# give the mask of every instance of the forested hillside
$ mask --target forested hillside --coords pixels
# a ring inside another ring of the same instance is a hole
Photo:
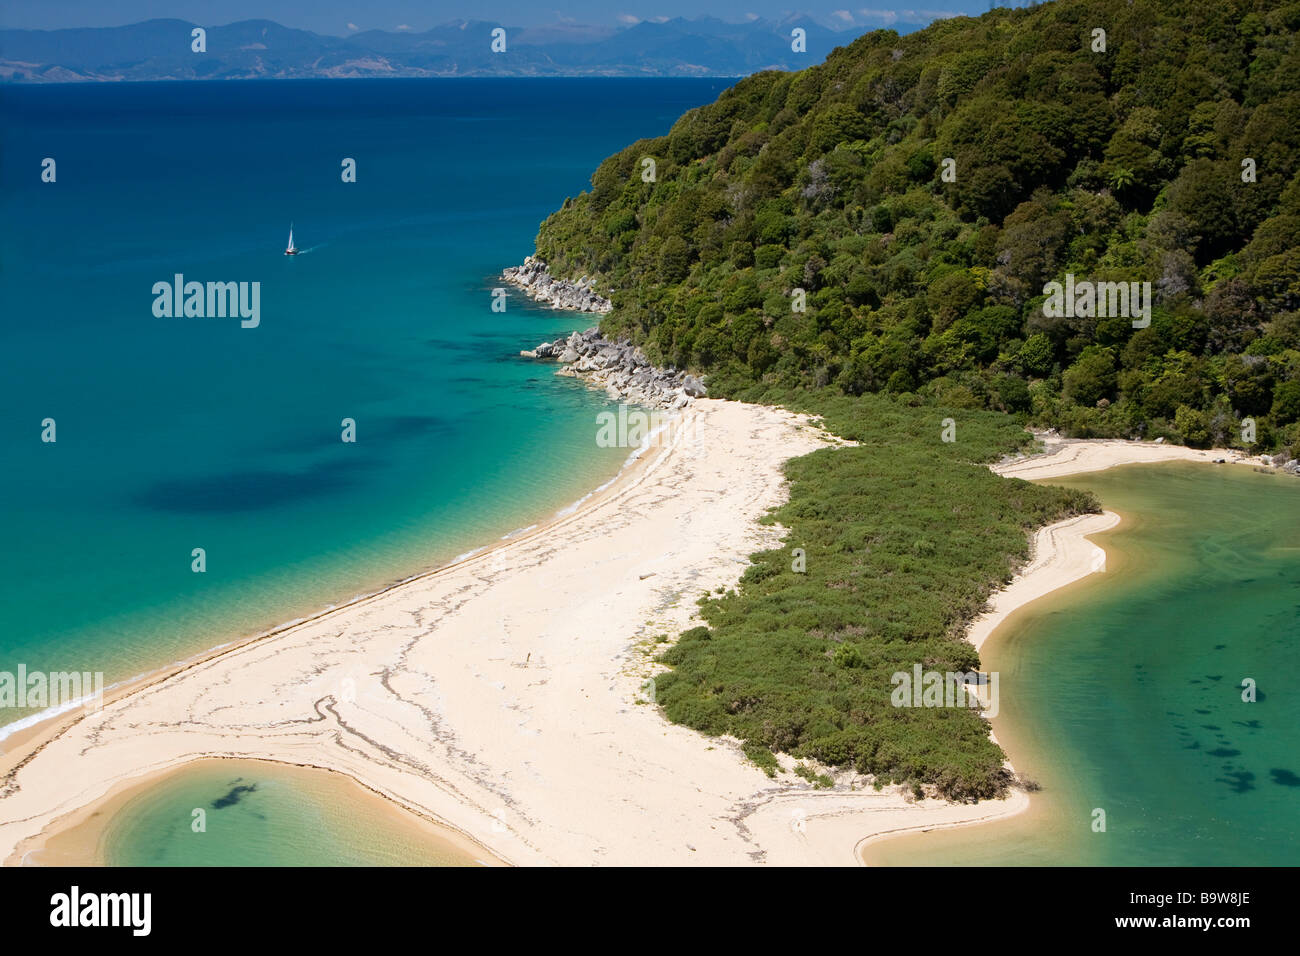
[[[596,275],[616,306],[602,325],[607,334],[631,334],[654,359],[708,373],[713,394],[739,396],[774,387],[899,394],[905,402],[1009,411],[1078,436],[1166,437],[1193,445],[1241,444],[1240,419],[1256,419],[1259,451],[1300,446],[1300,53],[1300,3],[1271,0],[1062,0],[1032,8],[941,21],[914,35],[872,32],[801,73],[758,73],[678,121],[667,136],[637,142],[599,165],[590,191],[566,202],[541,228],[536,249],[558,275]],[[1154,304],[1149,327],[1136,329],[1126,317],[1047,317],[1043,286],[1069,273],[1080,281],[1151,282]]]

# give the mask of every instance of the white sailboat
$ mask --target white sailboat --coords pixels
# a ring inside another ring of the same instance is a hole
[[[294,245],[293,236],[293,228],[291,223],[288,244],[284,254],[288,256],[293,256],[298,254],[298,251]]]

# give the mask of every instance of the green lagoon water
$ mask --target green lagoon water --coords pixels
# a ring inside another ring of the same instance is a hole
[[[1258,474],[1240,466],[1177,465],[1124,467],[1052,482],[1093,490],[1105,506],[1126,516],[1122,527],[1093,538],[1109,552],[1108,571],[1037,602],[1013,617],[984,653],[984,667],[1000,672],[1001,711],[994,728],[1019,770],[1044,785],[1029,813],[1003,823],[885,841],[868,852],[872,863],[988,865],[1300,865],[1300,628],[1300,482],[1293,477]],[[1244,680],[1256,682],[1256,701],[1242,701]],[[1105,811],[1105,832],[1093,832],[1095,810]]]
[[[400,810],[380,814],[355,784],[323,772],[243,761],[219,761],[198,763],[168,777],[128,800],[107,825],[101,837],[103,862],[116,866],[476,866],[475,856],[461,848],[415,832]]]

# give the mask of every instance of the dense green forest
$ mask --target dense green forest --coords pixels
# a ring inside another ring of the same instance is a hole
[[[1192,445],[1242,445],[1241,418],[1257,421],[1257,451],[1300,448],[1300,49],[1300,4],[1266,0],[1063,0],[1038,6],[941,21],[913,35],[871,32],[801,73],[758,73],[681,118],[666,136],[637,142],[599,165],[590,191],[568,201],[541,228],[536,249],[558,275],[592,274],[614,300],[604,333],[632,336],[654,360],[707,372],[711,393],[734,397],[757,386],[897,395],[906,403],[998,410],[1078,436],[1167,438]],[[1047,317],[1043,286],[1068,274],[1085,281],[1151,282],[1154,304],[1149,327],[1136,329],[1128,317]]]

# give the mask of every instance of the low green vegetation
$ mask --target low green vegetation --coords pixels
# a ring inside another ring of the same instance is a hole
[[[794,767],[793,772],[814,785],[819,788],[829,788],[833,787],[834,783],[831,777],[826,774],[820,774],[805,764],[801,763]]]
[[[1029,554],[1028,531],[1063,517],[1098,510],[1090,495],[995,476],[983,463],[1019,449],[1029,437],[1012,418],[991,412],[912,407],[881,397],[769,392],[744,396],[819,414],[830,431],[863,445],[826,448],[787,463],[791,499],[767,518],[788,529],[783,547],[753,555],[738,590],[700,600],[705,625],[686,632],[660,659],[674,669],[657,678],[657,697],[669,718],[710,734],[729,734],[745,741],[747,756],[774,773],[773,750],[867,773],[890,782],[933,785],[949,799],[974,799],[1001,794],[1010,781],[1001,751],[989,738],[979,711],[967,708],[892,707],[892,675],[921,663],[926,670],[965,672],[978,668],[978,654],[964,638],[965,627]],[[956,442],[941,442],[942,419],[954,419]],[[804,571],[796,571],[795,548],[804,550]]]

